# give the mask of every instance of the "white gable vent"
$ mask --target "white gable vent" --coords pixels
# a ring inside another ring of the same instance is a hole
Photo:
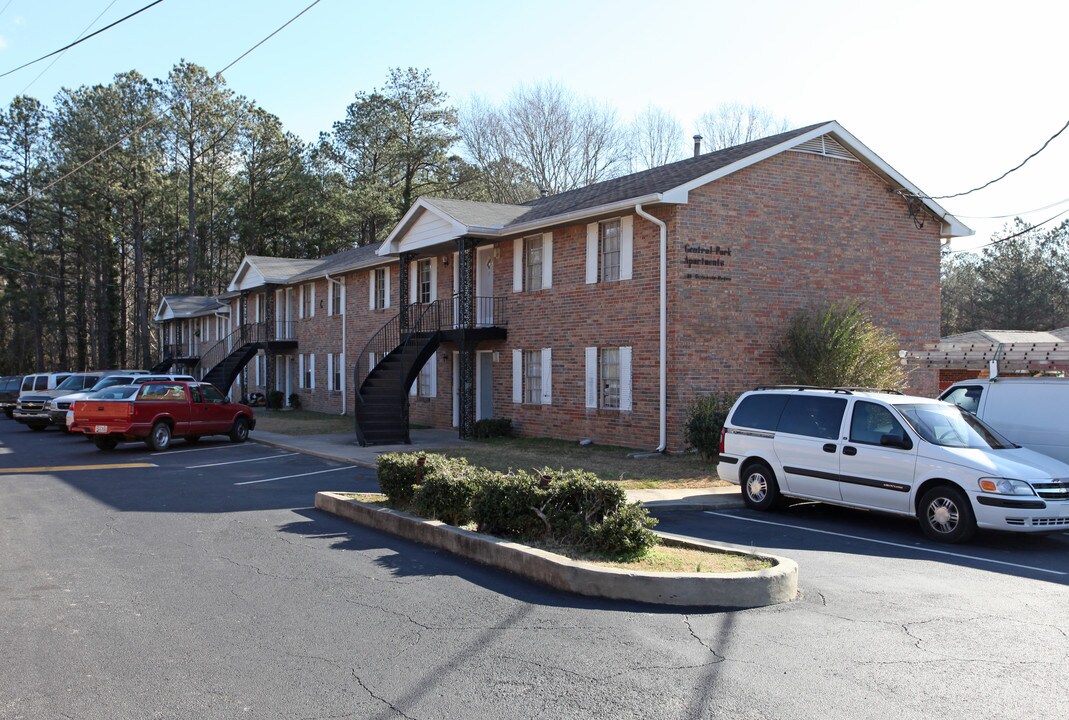
[[[802,143],[790,149],[797,152],[812,153],[845,160],[858,161],[848,150],[835,140],[832,136],[826,134]]]

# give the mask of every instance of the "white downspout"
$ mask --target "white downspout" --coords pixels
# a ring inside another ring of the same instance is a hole
[[[666,223],[645,212],[640,204],[635,204],[635,210],[637,214],[655,224],[659,227],[660,239],[660,275],[659,312],[659,444],[655,451],[660,453],[666,451],[667,439],[667,423],[666,406],[667,402],[666,379],[667,351],[667,316],[666,312],[667,298],[666,280],[667,272],[667,228]]]
[[[333,283],[342,287],[342,295],[341,299],[342,305],[341,311],[342,319],[341,348],[341,357],[348,360],[348,354],[346,351],[346,328],[347,314],[345,311],[345,304],[347,300],[344,292],[345,288],[342,280],[331,278],[329,273],[325,273],[324,276],[328,283]],[[347,399],[346,395],[347,381],[347,374],[344,365],[339,372],[341,379],[342,405],[341,415],[347,415]]]

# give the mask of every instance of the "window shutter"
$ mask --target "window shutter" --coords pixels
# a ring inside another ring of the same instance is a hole
[[[513,244],[513,292],[521,292],[524,288],[524,256],[524,242],[522,238],[515,238]]]
[[[596,283],[598,279],[598,260],[599,238],[599,227],[598,223],[589,223],[587,227],[586,277],[585,281],[588,284]]]
[[[368,271],[369,281],[369,310],[375,310],[375,299],[377,286],[376,285],[376,269],[372,269]]]
[[[543,233],[543,251],[542,284],[544,290],[552,287],[552,245],[553,237],[552,233]]]
[[[544,348],[542,351],[541,363],[542,361],[541,372],[542,376],[541,405],[552,405],[552,352],[550,348]]]
[[[598,408],[598,349],[595,347],[587,347],[585,350],[585,372],[586,408]]]
[[[309,354],[309,377],[310,381],[309,386],[310,389],[314,389],[316,385],[315,382],[315,354]],[[314,291],[313,293],[313,300],[314,298]]]
[[[305,377],[304,370],[305,356],[303,353],[298,355],[298,387],[303,388],[304,386]]]
[[[327,390],[335,390],[334,381],[333,354],[328,352],[327,357]]]
[[[347,287],[346,282],[344,279],[341,282],[339,297],[339,300],[341,304],[341,308],[336,310],[340,314],[345,315]]]
[[[314,317],[316,313],[316,300],[315,283],[310,283],[311,294],[310,313],[310,317]]]
[[[619,347],[619,356],[620,392],[620,410],[630,412],[632,409],[632,347]]]
[[[628,215],[620,218],[620,280],[626,280],[632,279],[633,271],[633,216]]]
[[[430,379],[427,397],[436,397],[437,393],[437,353],[433,353],[428,362],[430,369]]]
[[[333,288],[333,281],[327,279],[326,293],[327,291],[327,315],[331,317],[334,313],[333,300],[334,295]]]
[[[387,266],[384,273],[384,308],[388,308],[391,307],[391,268]]]
[[[512,379],[513,381],[513,403],[520,404],[523,400],[523,381],[522,383],[523,373],[522,350],[514,348],[513,353]]]
[[[336,369],[339,377],[340,387],[334,388],[337,390],[343,390],[346,386],[347,380],[345,372],[345,353],[338,353],[338,359],[339,367]]]
[[[415,303],[417,296],[417,287],[418,283],[417,268],[417,261],[411,261],[409,271],[409,303]]]
[[[298,289],[298,318],[303,320],[304,316],[304,300],[305,286],[301,285]]]

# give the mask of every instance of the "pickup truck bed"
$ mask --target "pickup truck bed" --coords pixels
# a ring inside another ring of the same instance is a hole
[[[169,447],[173,438],[178,437],[194,441],[205,435],[228,435],[232,442],[244,442],[255,425],[255,417],[248,406],[229,402],[211,384],[180,382],[152,382],[144,384],[131,400],[84,399],[75,402],[73,428],[90,436],[101,450],[112,450],[121,440],[142,440],[152,449],[160,451]]]

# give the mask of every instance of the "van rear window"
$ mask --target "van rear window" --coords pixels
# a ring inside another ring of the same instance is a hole
[[[735,410],[730,423],[736,426],[771,431],[775,431],[784,407],[789,397],[782,394],[755,394],[744,398]]]
[[[826,439],[837,439],[841,427],[847,401],[843,398],[798,395],[791,397],[783,414],[778,428],[780,432]]]

